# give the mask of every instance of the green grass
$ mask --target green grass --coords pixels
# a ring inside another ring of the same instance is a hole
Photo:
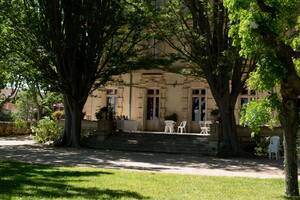
[[[17,162],[5,161],[0,161],[0,200],[13,199],[88,199],[102,199],[106,200],[117,199],[156,199],[185,200],[189,199],[204,200],[208,199],[215,200],[231,200],[235,199],[242,200],[259,199],[266,200],[283,199],[284,183],[283,179],[265,179],[243,178],[217,177],[168,174],[144,172],[137,172],[122,170],[115,170],[88,168],[66,167],[55,167],[43,165],[34,165]]]

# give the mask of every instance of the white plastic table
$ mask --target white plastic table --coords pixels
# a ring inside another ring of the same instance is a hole
[[[164,132],[166,133],[170,132],[168,133],[173,133],[174,131],[174,127],[176,122],[172,120],[166,120],[164,121],[165,125],[165,129]]]

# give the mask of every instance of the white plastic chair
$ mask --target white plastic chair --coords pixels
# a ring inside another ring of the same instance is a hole
[[[180,133],[186,132],[186,127],[187,121],[182,121],[178,127],[177,128],[177,132],[178,134],[180,129]]]
[[[172,133],[174,132],[174,129],[175,121],[171,120],[166,120],[164,121],[165,125],[165,129],[164,132],[167,133],[167,132]]]
[[[270,139],[270,143],[268,147],[269,160],[270,159],[271,159],[273,154],[275,155],[276,161],[279,157],[279,153],[280,141],[280,137],[278,136],[272,136]]]
[[[210,129],[210,125],[213,123],[210,121],[199,121],[200,129],[201,129],[200,134],[201,135],[209,135]]]

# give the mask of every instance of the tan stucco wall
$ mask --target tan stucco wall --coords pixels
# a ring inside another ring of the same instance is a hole
[[[151,130],[162,131],[163,127],[163,118],[169,114],[176,113],[178,117],[178,124],[184,120],[188,121],[187,127],[189,132],[199,132],[200,128],[198,122],[192,122],[192,89],[206,89],[206,120],[211,120],[210,112],[216,108],[215,102],[209,89],[207,82],[203,79],[198,79],[194,77],[185,76],[173,73],[161,71],[162,70],[139,70],[132,73],[132,94],[131,115],[131,119],[139,122],[139,130]],[[117,103],[116,116],[129,116],[129,88],[130,73],[114,77],[115,81],[108,83],[105,89],[97,90],[89,97],[83,111],[86,113],[85,118],[93,120],[96,120],[95,113],[99,108],[106,106],[106,89],[117,89]],[[150,121],[146,119],[147,89],[158,89],[160,92],[159,96],[160,98],[160,108],[159,119]],[[236,112],[237,116],[240,108],[240,101],[238,100]]]

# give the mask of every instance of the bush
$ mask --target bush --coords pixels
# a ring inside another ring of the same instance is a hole
[[[165,116],[165,120],[172,120],[176,122],[177,122],[177,114],[175,113],[170,114],[172,115]]]
[[[268,153],[268,147],[270,138],[269,137],[267,138],[263,138],[259,137],[256,133],[256,136],[252,136],[252,140],[255,142],[254,153],[255,155],[260,156],[266,156]]]
[[[28,122],[24,121],[26,120],[20,119],[19,118],[15,120],[15,124],[16,128],[21,129],[25,129],[29,127],[28,124]]]
[[[95,115],[98,121],[99,120],[105,119],[108,120],[113,120],[115,118],[113,110],[111,107],[107,106],[108,107],[103,107],[96,112]]]
[[[6,121],[10,122],[14,120],[11,112],[9,111],[1,111],[0,114],[0,121]]]
[[[52,116],[53,119],[58,120],[65,118],[64,117],[64,111],[56,111],[54,112],[53,112],[51,116]]]
[[[32,132],[35,133],[34,139],[38,142],[40,143],[44,143],[49,141],[53,141],[59,138],[61,130],[58,126],[58,125],[55,121],[50,119],[49,117],[46,117],[41,120],[40,119],[35,127],[32,127]]]
[[[211,115],[214,116],[219,116],[220,112],[219,114],[219,109],[214,109],[211,111]]]

